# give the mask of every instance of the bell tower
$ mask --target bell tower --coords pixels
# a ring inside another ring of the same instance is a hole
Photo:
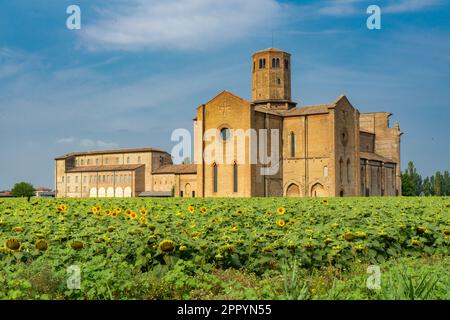
[[[254,53],[252,57],[252,98],[253,104],[265,107],[271,109],[276,109],[285,110],[294,107],[295,103],[291,101],[291,54],[275,48],[269,48],[264,50]]]

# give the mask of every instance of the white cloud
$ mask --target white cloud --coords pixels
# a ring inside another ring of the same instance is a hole
[[[96,142],[96,146],[103,148],[111,148],[118,147],[118,144],[110,142],[105,142],[101,140],[97,140]]]
[[[106,142],[102,140],[97,140],[86,138],[81,139],[79,140],[73,137],[69,137],[65,138],[62,138],[58,140],[57,141],[58,144],[66,144],[77,145],[83,148],[92,148],[96,147],[103,148],[111,148],[118,147],[118,144],[111,142]]]
[[[82,40],[87,47],[94,50],[106,50],[111,49],[131,51],[140,50],[154,50],[165,49],[188,50],[206,49],[211,46],[220,46],[246,37],[258,32],[266,32],[277,22],[282,10],[282,5],[275,0],[165,0],[146,1],[142,0],[130,0],[125,3],[116,4],[106,10],[101,8],[98,12],[99,16],[94,24],[83,26],[81,36]]]
[[[382,12],[389,13],[399,13],[416,11],[424,9],[435,6],[439,5],[443,2],[440,0],[401,0],[399,1],[394,1],[389,5],[382,9]]]
[[[318,11],[319,15],[340,16],[346,16],[355,14],[359,12],[360,12],[364,13],[364,11],[358,10],[357,6],[356,5],[362,1],[360,0],[336,0],[338,1],[333,1],[328,3],[324,6],[319,8]]]
[[[318,2],[312,5],[302,6],[308,10],[312,16],[346,17],[360,14],[365,15],[369,3],[365,0],[328,0],[330,1]],[[384,13],[402,13],[423,10],[442,4],[442,0],[386,0],[384,4],[379,4],[383,14]]]
[[[62,138],[58,140],[57,139],[57,143],[62,144],[73,144],[75,140],[74,137],[68,137],[66,138]]]
[[[79,143],[80,146],[86,148],[100,147],[101,148],[111,148],[116,147],[119,145],[118,144],[110,142],[105,142],[101,140],[94,140],[86,138],[83,139],[79,141]]]

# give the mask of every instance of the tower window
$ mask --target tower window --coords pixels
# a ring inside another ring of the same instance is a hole
[[[295,138],[295,134],[296,133],[292,132],[290,134],[290,155],[293,159],[295,156],[296,151],[295,149],[296,143]]]
[[[259,62],[259,67],[260,69],[264,69],[266,66],[266,59],[260,59]]]
[[[279,68],[280,66],[280,59],[278,58],[273,58],[272,61],[272,68]]]
[[[288,59],[285,59],[284,62],[284,67],[285,69],[289,69],[289,63]]]
[[[342,176],[343,166],[343,162],[342,157],[339,162],[339,174],[340,182],[342,183],[343,180]]]
[[[281,83],[281,79],[279,78],[277,78],[277,84],[280,85]]]
[[[218,173],[217,166],[214,162],[213,167],[213,192],[217,192],[218,182]]]

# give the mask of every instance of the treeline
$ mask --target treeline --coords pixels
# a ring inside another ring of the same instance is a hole
[[[439,170],[432,176],[423,178],[417,171],[412,161],[410,161],[406,170],[401,174],[402,186],[402,196],[450,196],[450,176],[448,171],[444,171],[443,175]]]

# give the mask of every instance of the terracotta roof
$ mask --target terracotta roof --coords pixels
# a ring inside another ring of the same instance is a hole
[[[159,152],[168,153],[165,151],[160,149],[152,148],[129,148],[127,149],[122,149],[102,150],[78,152],[76,152],[68,153],[55,158],[55,160],[58,160],[65,159],[72,156],[95,155],[109,154],[126,153],[131,153],[152,152]]]
[[[177,165],[166,165],[159,168],[153,171],[153,174],[196,174],[197,172],[197,165],[195,164],[179,164]]]
[[[71,169],[67,170],[67,173],[82,172],[87,172],[108,171],[130,171],[135,170],[145,165],[143,164],[132,164],[128,165],[114,165],[92,166],[83,166],[75,167]]]
[[[299,115],[320,114],[327,113],[330,111],[327,109],[335,107],[335,104],[323,104],[325,105],[308,106],[297,108],[293,108],[288,110],[284,112],[284,116],[295,116]]]
[[[51,191],[51,189],[44,187],[38,187],[34,189],[36,190],[34,191],[42,192],[40,191],[45,191],[43,192],[47,191]]]
[[[286,52],[282,50],[277,48],[269,47],[271,48],[268,48],[255,52],[253,55],[265,52]]]
[[[375,135],[375,133],[364,130],[360,130],[360,133],[364,134]]]
[[[360,153],[360,158],[370,160],[378,161],[388,163],[395,163],[395,161],[389,159],[375,153],[361,152]]]

